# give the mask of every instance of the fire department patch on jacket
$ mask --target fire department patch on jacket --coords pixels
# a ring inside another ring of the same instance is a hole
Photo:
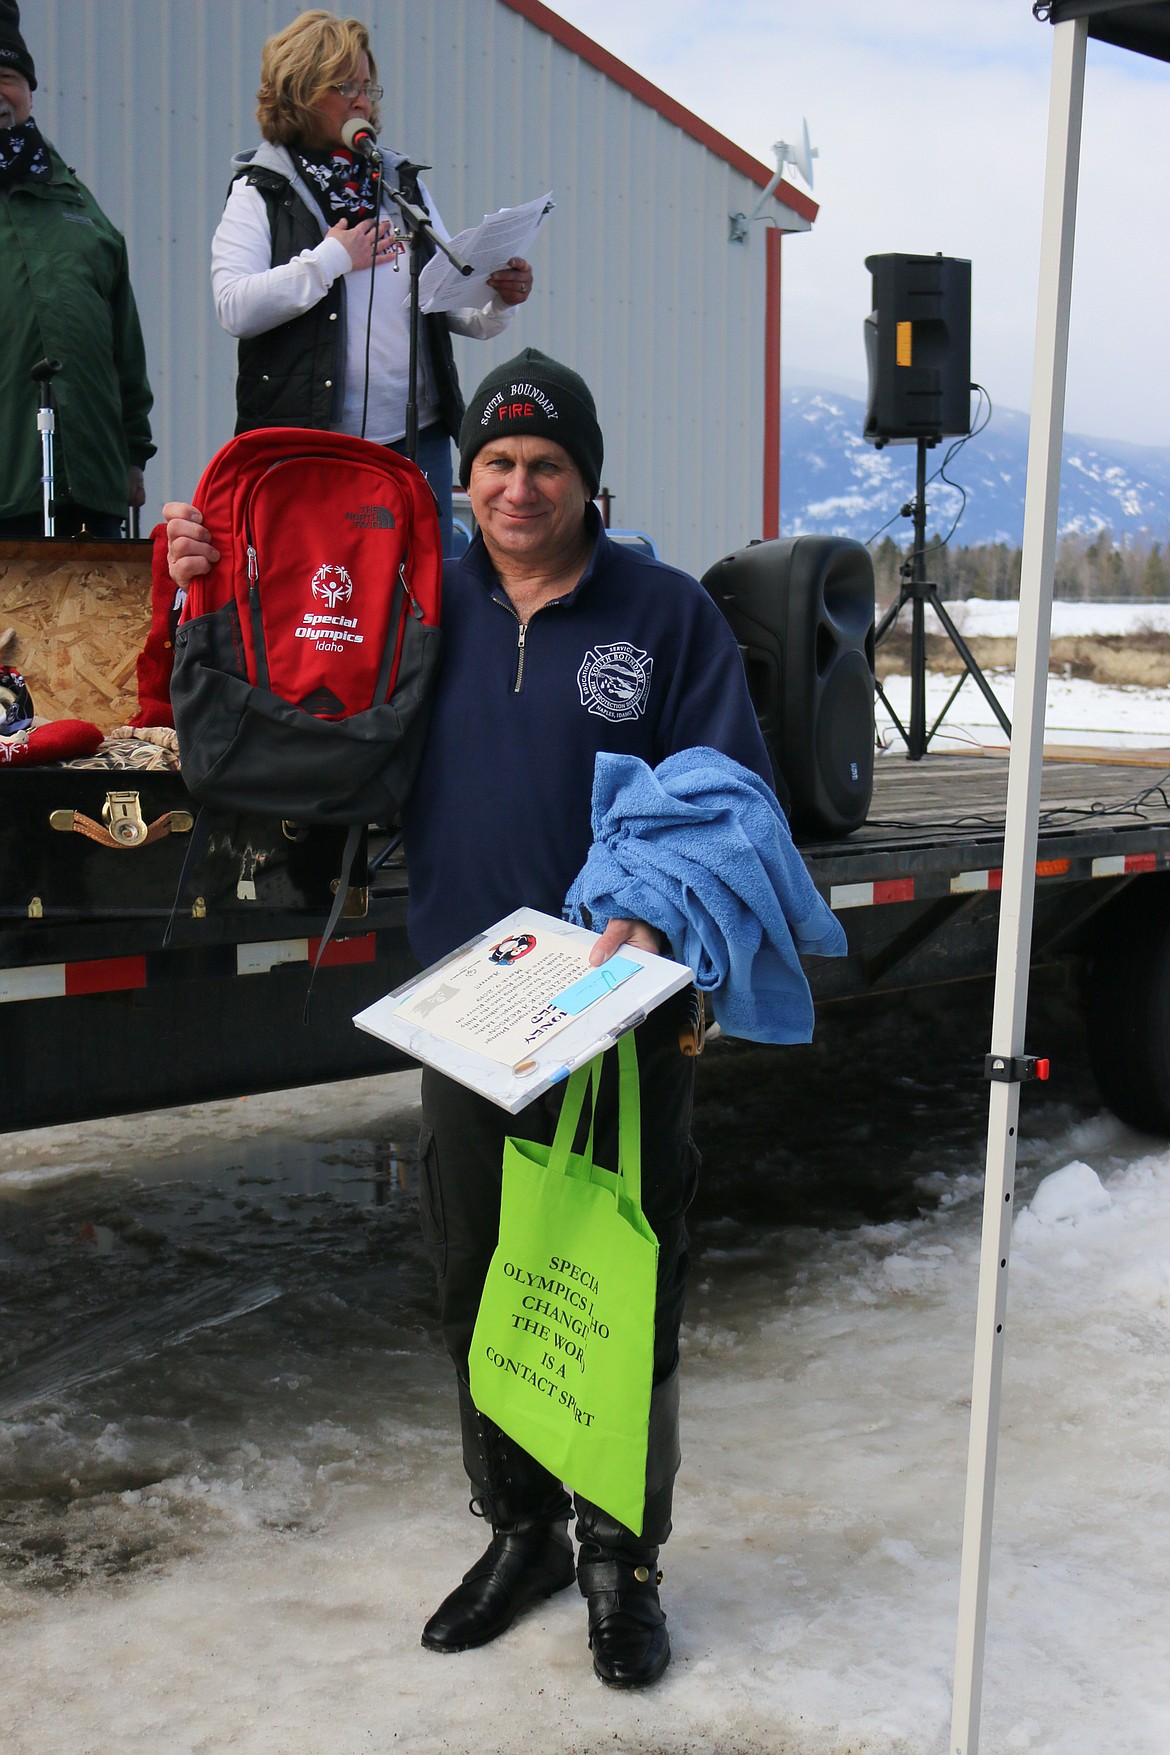
[[[644,714],[649,692],[653,661],[645,651],[622,641],[589,649],[577,674],[581,703],[589,712],[614,722],[634,719]]]

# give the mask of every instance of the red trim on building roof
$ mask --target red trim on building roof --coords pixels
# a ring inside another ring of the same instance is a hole
[[[501,0],[509,7],[716,155],[763,189],[771,179],[774,172],[640,75],[538,0]],[[776,201],[810,223],[816,219],[820,206],[790,184],[780,183],[775,190]]]

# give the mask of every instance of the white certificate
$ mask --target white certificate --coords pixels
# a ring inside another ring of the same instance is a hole
[[[513,1113],[609,1046],[661,1001],[693,980],[692,970],[669,959],[625,946],[598,969],[588,965],[597,934],[534,910],[521,908],[463,947],[355,1016],[354,1024],[458,1080]]]

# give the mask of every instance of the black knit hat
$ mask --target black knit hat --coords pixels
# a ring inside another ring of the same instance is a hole
[[[469,400],[460,431],[460,482],[466,489],[474,456],[493,439],[529,434],[554,440],[565,448],[580,469],[590,498],[598,491],[603,457],[603,441],[591,392],[579,374],[535,348],[529,348],[487,373]]]
[[[18,0],[0,0],[0,66],[13,67],[26,78],[31,90],[37,89],[34,63],[21,34]]]

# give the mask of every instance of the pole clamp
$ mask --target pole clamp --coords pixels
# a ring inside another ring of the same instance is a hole
[[[1035,1081],[1048,1081],[1050,1074],[1049,1058],[1026,1055],[1014,1057],[990,1053],[985,1056],[984,1067],[984,1078],[994,1082],[1019,1083]]]

